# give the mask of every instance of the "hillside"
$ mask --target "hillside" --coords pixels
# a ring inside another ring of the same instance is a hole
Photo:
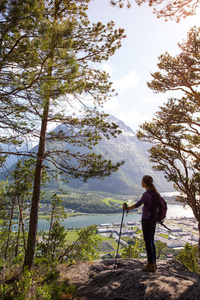
[[[140,260],[119,260],[117,268],[114,268],[114,260],[110,260],[106,261],[99,261],[75,264],[69,268],[64,265],[57,266],[63,275],[61,276],[69,278],[69,283],[76,284],[77,292],[73,300],[145,300],[179,300],[195,300],[200,299],[200,280],[198,275],[189,271],[179,262],[174,260],[164,261],[158,261],[158,268],[156,273],[149,273],[141,271],[144,261]]]
[[[154,171],[148,157],[148,150],[151,145],[147,143],[142,142],[137,139],[136,135],[129,126],[128,126],[122,121],[113,116],[109,116],[107,121],[116,123],[123,132],[116,138],[111,137],[108,141],[106,138],[102,138],[101,142],[92,149],[97,153],[100,153],[115,162],[125,160],[125,164],[115,173],[103,180],[94,179],[90,179],[85,183],[77,179],[69,179],[67,186],[74,189],[78,189],[86,191],[101,191],[121,195],[137,195],[137,196],[143,192],[141,185],[141,180],[144,174],[148,174],[152,176],[156,185],[160,192],[166,192],[173,191],[172,183],[167,182],[162,173]],[[67,131],[68,129],[62,125],[60,125],[53,130],[56,131]],[[87,151],[84,149],[80,149],[66,143],[66,148],[73,147],[73,150],[78,151]],[[55,146],[51,144],[51,149]],[[51,186],[54,185],[52,181]]]
[[[168,183],[161,172],[157,172],[152,169],[152,165],[149,161],[148,156],[148,150],[151,145],[138,140],[135,133],[122,121],[112,116],[108,116],[108,121],[117,123],[122,132],[117,138],[110,138],[108,141],[106,138],[102,138],[101,142],[91,150],[106,156],[108,160],[109,158],[114,162],[125,160],[125,164],[115,173],[103,180],[93,179],[89,179],[86,184],[78,179],[69,179],[69,183],[65,184],[60,181],[59,185],[63,188],[63,184],[68,187],[85,191],[101,191],[121,195],[137,195],[137,196],[143,192],[141,185],[141,180],[144,174],[150,174],[154,179],[155,184],[160,192],[168,192],[173,191],[172,183]],[[73,146],[66,143],[65,148],[80,152],[87,151],[87,149]],[[63,125],[59,125],[52,131],[61,131],[66,132],[70,129]],[[50,149],[57,149],[61,146],[56,141],[46,146]],[[48,187],[57,188],[58,184],[58,180],[52,179]],[[11,166],[10,171],[14,168],[13,160],[13,156],[7,159],[7,164]],[[37,145],[31,150],[37,151],[38,145]],[[6,177],[1,176],[1,180]],[[49,168],[53,167],[48,165]]]

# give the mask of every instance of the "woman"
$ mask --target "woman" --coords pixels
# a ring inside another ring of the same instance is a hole
[[[134,205],[127,207],[128,212],[129,211],[135,208],[137,208],[143,204],[142,223],[142,228],[146,249],[147,254],[148,262],[142,269],[144,271],[156,272],[156,250],[154,241],[154,237],[155,233],[156,223],[151,221],[150,216],[151,208],[153,204],[153,198],[152,193],[156,194],[156,195],[160,196],[160,195],[157,190],[153,183],[153,179],[150,175],[145,175],[142,179],[142,187],[146,189],[146,190],[139,201]],[[126,209],[125,204],[123,207],[124,211]]]

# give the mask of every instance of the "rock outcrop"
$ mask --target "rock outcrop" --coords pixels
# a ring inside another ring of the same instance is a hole
[[[160,299],[173,300],[177,299],[186,300],[195,300],[200,299],[200,280],[199,275],[191,272],[179,262],[174,260],[164,261],[158,261],[157,266],[157,271],[154,273],[144,272],[141,269],[144,264],[144,260],[125,260],[119,259],[115,267],[115,261],[111,260],[97,261],[85,263],[79,263],[67,268],[66,265],[60,265],[59,268],[62,274],[69,279],[70,283],[75,285],[77,289],[77,292],[74,299],[89,300],[141,300],[162,300]]]

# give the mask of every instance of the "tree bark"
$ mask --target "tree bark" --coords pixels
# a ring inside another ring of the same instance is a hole
[[[16,197],[15,197],[12,204],[11,213],[9,223],[8,234],[5,250],[5,254],[4,256],[6,261],[7,257],[8,251],[10,241],[10,237],[12,229],[12,223],[14,211],[16,199]]]
[[[198,222],[199,238],[198,245],[199,253],[200,251],[200,222]]]
[[[23,268],[27,267],[27,268],[31,269],[32,265],[33,266],[35,251],[37,232],[38,222],[38,214],[39,210],[40,192],[41,188],[42,170],[45,151],[45,147],[46,135],[48,119],[49,105],[49,101],[47,101],[44,108],[43,118],[41,126],[41,131],[40,135],[39,146],[36,165],[33,192],[31,207],[29,226],[29,230],[28,237],[26,253]]]
[[[46,255],[46,259],[48,257],[49,247],[50,241],[50,237],[52,229],[53,222],[54,214],[55,207],[53,205],[51,215],[50,225],[48,237],[47,244]]]
[[[15,248],[15,257],[19,256],[18,255],[19,245],[20,238],[21,224],[21,218],[19,221],[18,227],[17,238]]]
[[[26,254],[26,241],[25,232],[24,223],[23,212],[24,202],[22,197],[21,202],[20,204],[20,198],[18,198],[19,213],[20,215],[19,221],[19,225],[21,225],[21,230],[20,228],[19,234],[20,236],[20,232],[22,229],[22,235],[24,247],[24,251]]]

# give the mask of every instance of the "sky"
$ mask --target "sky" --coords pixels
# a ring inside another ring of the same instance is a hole
[[[192,16],[181,20],[179,24],[174,21],[169,21],[165,22],[164,19],[158,19],[151,8],[146,4],[139,7],[133,2],[131,9],[114,7],[109,4],[109,0],[92,0],[89,5],[88,15],[91,22],[96,22],[100,21],[105,24],[113,19],[117,28],[124,28],[127,37],[122,40],[122,46],[108,61],[101,63],[100,68],[110,73],[112,84],[119,96],[114,97],[104,105],[104,111],[115,116],[123,121],[135,131],[139,130],[139,125],[146,121],[150,121],[153,115],[172,94],[168,93],[164,94],[160,93],[156,94],[147,87],[147,82],[152,80],[150,73],[158,70],[157,65],[158,61],[158,57],[166,52],[174,56],[178,55],[180,51],[178,44],[187,39],[187,33],[193,25],[200,26],[200,20],[199,16]]]

